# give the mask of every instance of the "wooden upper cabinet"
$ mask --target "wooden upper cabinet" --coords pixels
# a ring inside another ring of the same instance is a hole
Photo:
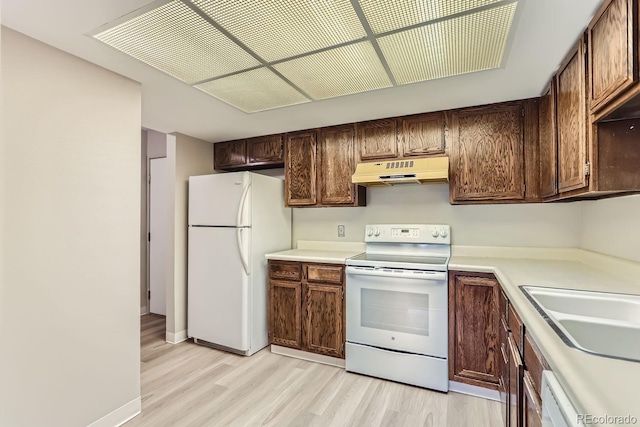
[[[305,283],[305,291],[303,317],[303,346],[311,352],[342,358],[344,354],[343,311],[343,286],[319,283]]]
[[[252,165],[274,165],[283,166],[284,150],[282,135],[280,134],[262,137],[254,138],[247,140],[247,153],[248,163]]]
[[[398,157],[398,150],[396,140],[396,119],[383,119],[368,122],[356,123],[357,134],[358,156],[359,161],[372,161],[378,159]]]
[[[399,157],[405,157],[433,155],[445,154],[444,112],[438,112],[398,118],[397,129],[398,134],[397,138]]]
[[[356,201],[356,186],[350,181],[355,169],[355,125],[350,125],[322,129],[319,136],[318,147],[318,179],[319,205],[350,205]]]
[[[588,185],[588,173],[586,169],[587,157],[587,119],[585,89],[586,85],[585,62],[585,44],[581,39],[564,60],[557,74],[557,110],[558,166],[558,189],[560,193],[583,188]]]
[[[556,94],[555,79],[552,79],[541,100],[539,106],[539,133],[540,155],[540,197],[547,198],[558,194],[557,181],[557,139],[556,116]]]
[[[304,206],[315,205],[317,200],[316,183],[316,131],[304,131],[295,133],[287,134],[285,148],[285,206]]]
[[[236,141],[222,142],[214,144],[214,169],[231,169],[240,168],[246,165],[246,140],[238,140]]]
[[[302,298],[302,283],[299,281],[284,281],[269,279],[269,321],[270,343],[300,349],[302,348],[301,322]]]
[[[449,145],[451,171],[450,192],[451,202],[514,200],[523,200],[525,196],[524,133],[524,105],[521,101],[452,111],[447,113],[447,124],[451,141]]]
[[[499,335],[500,331],[499,299],[500,285],[491,274],[475,273],[451,272],[449,278],[449,379],[486,388],[499,389],[499,377],[503,371],[503,366]]]
[[[626,90],[638,80],[637,27],[638,23],[636,17],[638,5],[637,0],[607,0],[600,8],[589,25],[587,32],[589,71],[589,98],[591,111],[595,112]]]

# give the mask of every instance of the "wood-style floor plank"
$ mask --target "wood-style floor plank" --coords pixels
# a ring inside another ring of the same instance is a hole
[[[343,369],[273,354],[267,348],[248,358],[197,345],[189,341],[174,345],[165,342],[165,318],[157,315],[141,316],[141,369],[142,413],[127,423],[126,427],[203,426],[337,426],[406,426],[455,427],[462,426],[497,427],[501,425],[500,405],[496,402],[455,393],[442,393],[369,377],[348,373]]]

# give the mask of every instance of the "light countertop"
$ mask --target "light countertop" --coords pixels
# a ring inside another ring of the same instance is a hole
[[[290,261],[345,264],[346,259],[357,255],[364,252],[364,243],[354,242],[327,242],[305,241],[298,241],[296,249],[266,254],[266,259]]]
[[[585,251],[579,251],[563,260],[464,256],[455,255],[450,258],[449,269],[457,271],[489,272],[495,274],[510,301],[513,305],[579,413],[615,416],[633,415],[640,420],[640,363],[593,355],[567,346],[545,321],[519,288],[525,285],[636,294],[640,294],[640,268],[637,264]]]

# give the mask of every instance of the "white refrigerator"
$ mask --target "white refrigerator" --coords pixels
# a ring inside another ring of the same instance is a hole
[[[213,174],[189,177],[188,246],[188,336],[198,343],[245,355],[251,355],[268,345],[267,298],[267,271],[265,253],[291,249],[291,210],[284,207],[284,183],[281,179],[248,172]]]

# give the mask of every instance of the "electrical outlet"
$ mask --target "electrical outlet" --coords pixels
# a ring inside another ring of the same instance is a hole
[[[338,225],[338,237],[345,237],[345,226],[343,225]]]

